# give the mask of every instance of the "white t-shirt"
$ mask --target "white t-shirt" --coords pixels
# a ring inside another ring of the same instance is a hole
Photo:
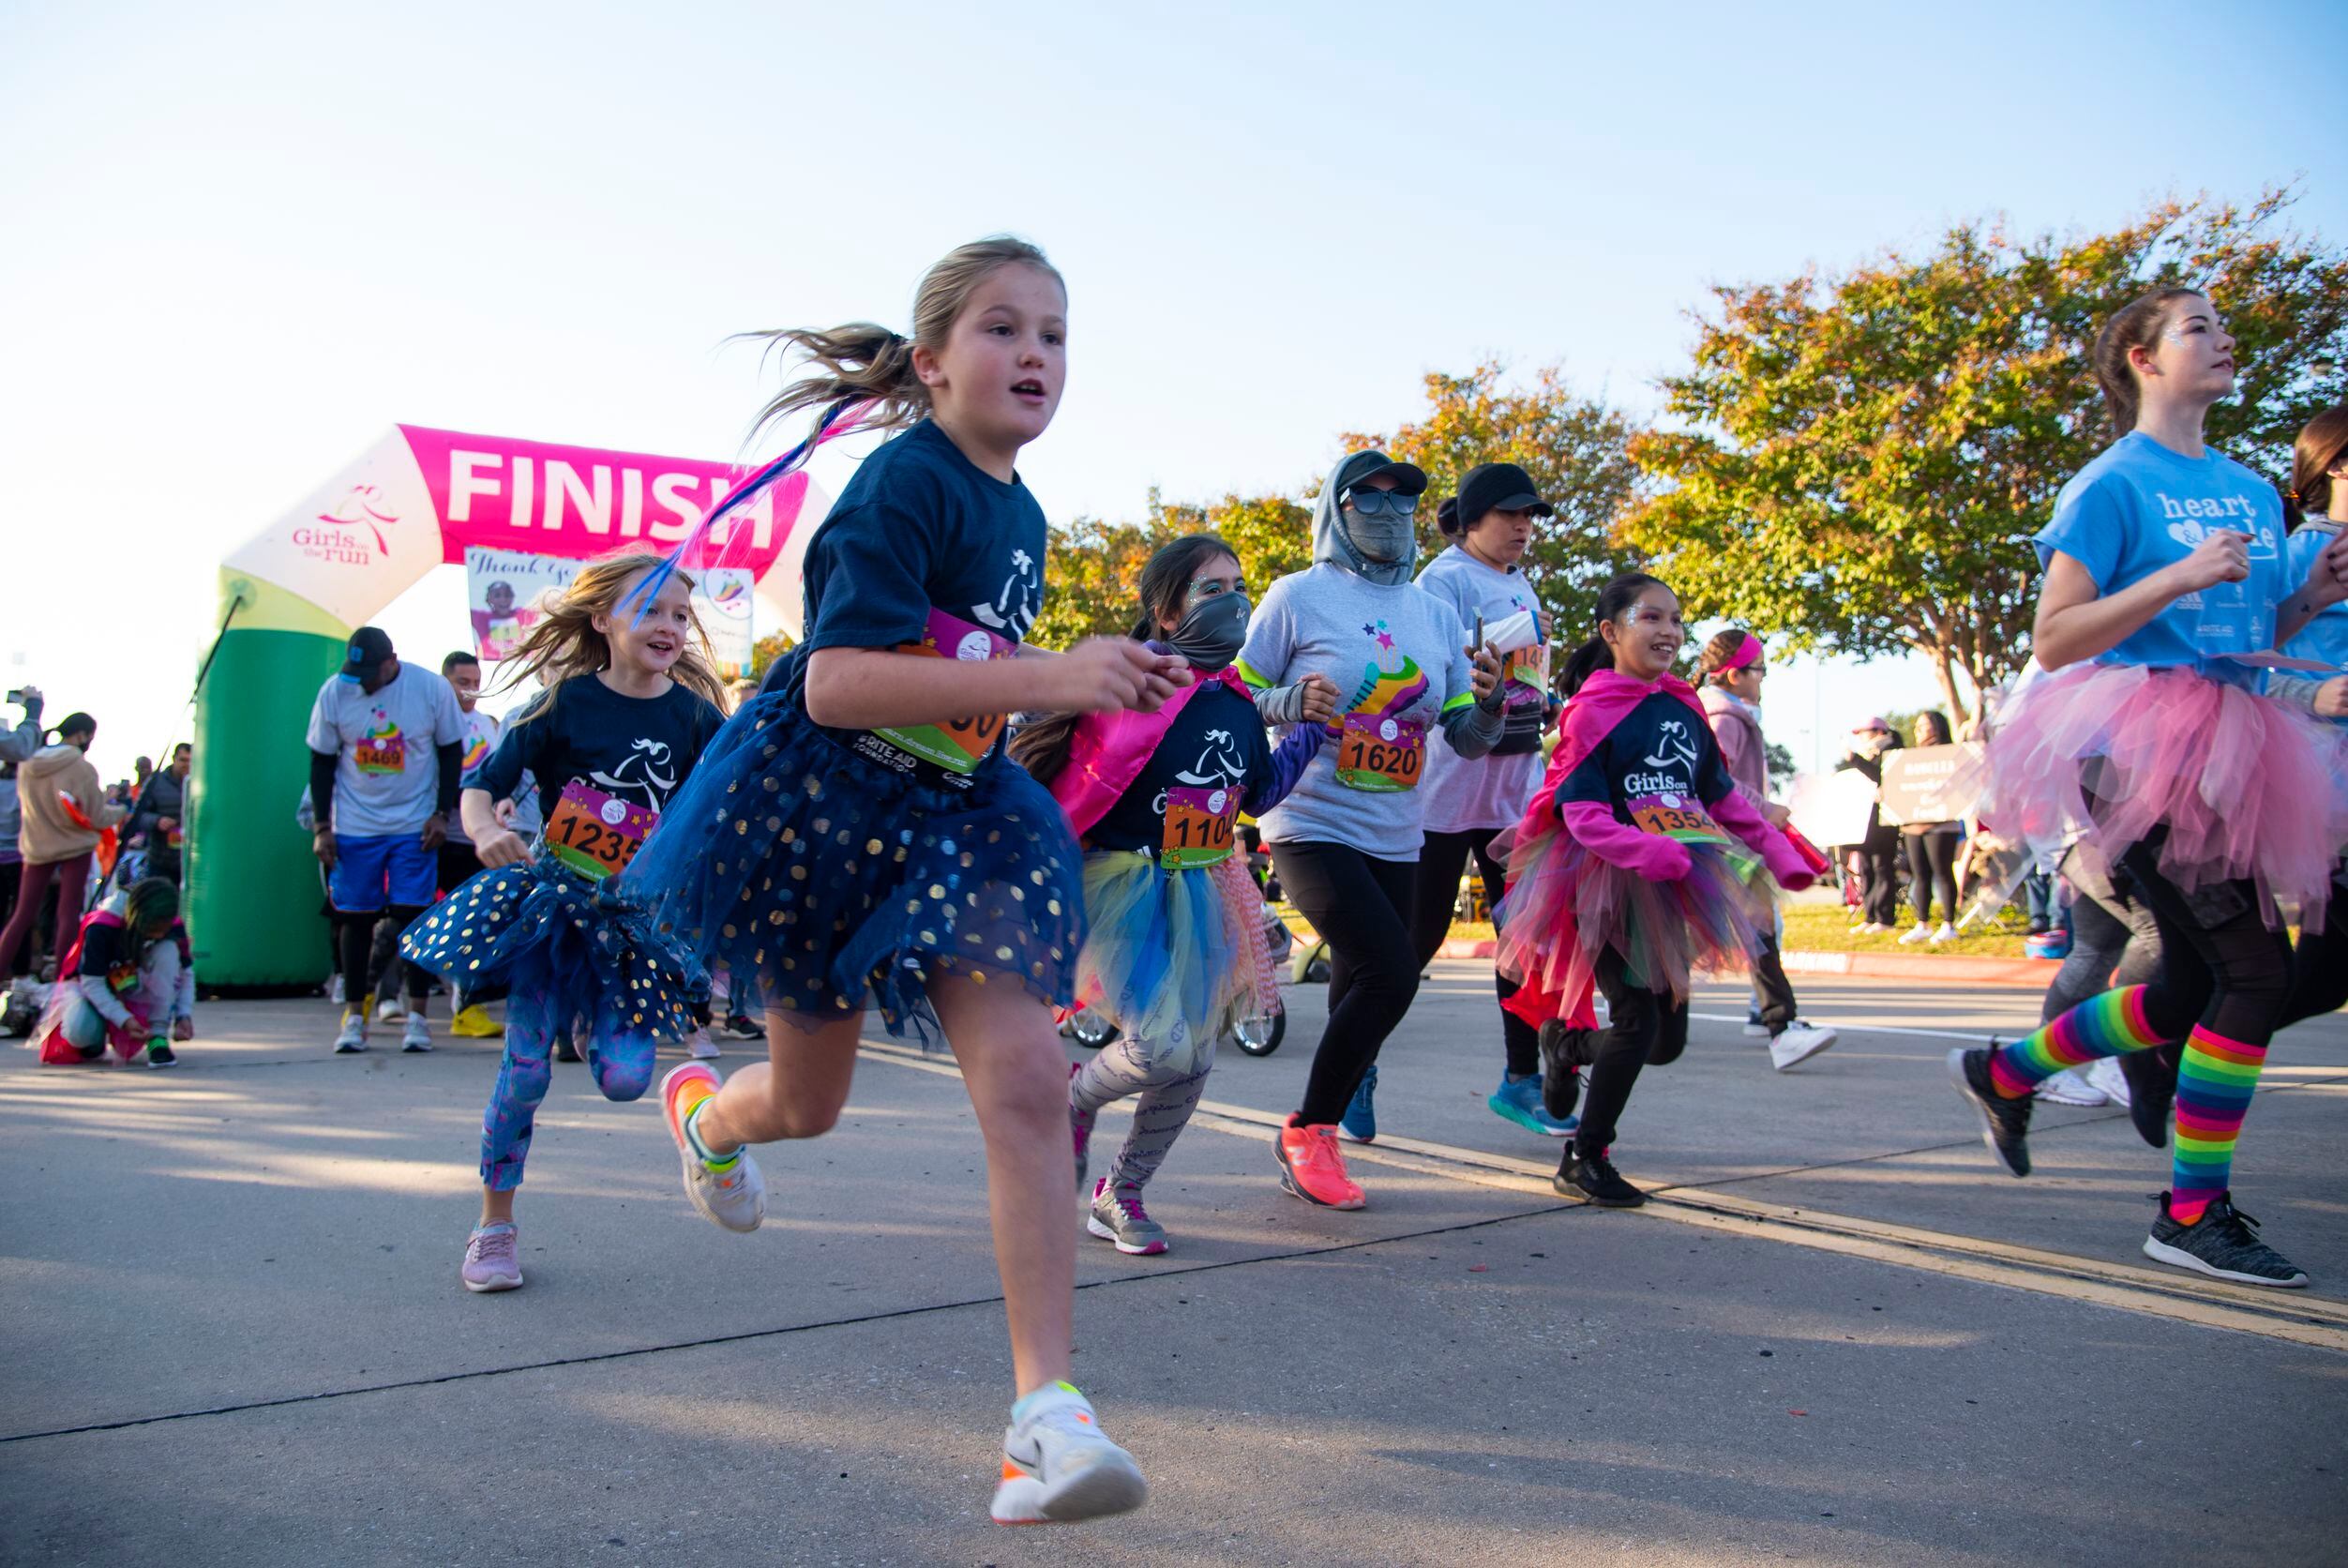
[[[503,725],[497,717],[477,707],[467,713],[459,705],[465,729],[464,749],[459,767],[459,783],[494,750],[502,736]],[[452,807],[445,819],[450,842],[467,845],[473,841],[461,823],[461,807]]]
[[[360,838],[420,832],[434,814],[437,793],[437,746],[465,742],[467,728],[451,686],[435,671],[402,663],[395,679],[372,694],[338,675],[323,684],[313,706],[306,737],[311,751],[338,755],[332,824],[338,835]]]

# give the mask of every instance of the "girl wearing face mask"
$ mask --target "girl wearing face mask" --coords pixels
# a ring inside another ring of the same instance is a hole
[[[1409,580],[1417,546],[1412,514],[1427,480],[1417,467],[1369,450],[1346,457],[1319,494],[1314,528],[1314,565],[1273,582],[1252,622],[1238,667],[1271,722],[1327,726],[1330,739],[1287,800],[1260,820],[1288,895],[1331,946],[1330,1015],[1299,1108],[1279,1134],[1275,1152],[1287,1189],[1312,1203],[1353,1210],[1365,1200],[1334,1144],[1337,1122],[1362,1142],[1374,1137],[1375,1058],[1414,997],[1421,967],[1412,931],[1429,742],[1437,731],[1460,759],[1486,756],[1503,730],[1499,660],[1485,648],[1468,652],[1453,609]]]
[[[2304,1286],[2308,1276],[2265,1243],[2230,1200],[2231,1157],[2272,1035],[2286,1011],[2292,968],[2278,899],[2298,899],[2309,929],[2322,926],[2348,818],[2337,792],[2340,734],[2264,695],[2259,657],[2348,595],[2348,543],[2331,541],[2294,570],[2286,562],[2280,502],[2272,484],[2205,445],[2206,413],[2235,389],[2235,344],[2205,295],[2166,287],[2123,307],[2098,335],[2093,358],[2117,439],[2065,486],[2036,544],[2044,569],[2033,636],[2035,661],[2050,672],[2011,705],[1987,748],[1998,818],[2039,845],[2072,837],[2102,857],[2152,912],[2163,957],[2155,978],[2082,1002],[2022,1040],[1949,1055],[1949,1071],[2000,1163],[2016,1177],[2030,1172],[2026,1136],[2035,1086],[2058,1071],[2109,1056],[2121,1059],[2140,1131],[2162,1132],[2170,1082],[2145,1077],[2153,1046],[2181,1040],[2172,1190],[2162,1196],[2143,1250],[2157,1260],[2249,1285]]]
[[[1590,1067],[1578,1128],[1552,1184],[1560,1194],[1605,1208],[1639,1206],[1646,1195],[1617,1173],[1608,1156],[1618,1120],[1644,1064],[1674,1062],[1686,1047],[1691,972],[1745,965],[1760,948],[1770,921],[1768,877],[1796,892],[1814,880],[1808,864],[1735,784],[1693,688],[1671,671],[1686,638],[1678,599],[1661,580],[1634,571],[1612,578],[1598,596],[1596,634],[1568,659],[1560,681],[1569,701],[1546,777],[1518,827],[1499,927],[1498,966],[1523,984],[1507,1006],[1541,1031],[1548,1084],[1564,1080],[1571,1062]],[[1591,1003],[1593,988],[1609,1002],[1609,1024],[1600,1033]]]
[[[1187,660],[1197,677],[1157,711],[1060,716],[1022,729],[1009,752],[1053,791],[1084,844],[1083,881],[1090,930],[1076,965],[1076,1000],[1118,1024],[1121,1034],[1070,1074],[1069,1098],[1078,1192],[1089,1199],[1088,1230],[1131,1255],[1166,1252],[1166,1233],[1145,1211],[1142,1191],[1191,1116],[1212,1068],[1217,1041],[1243,1018],[1270,1012],[1278,997],[1262,929],[1260,896],[1233,846],[1236,818],[1266,811],[1285,797],[1327,736],[1319,726],[1299,726],[1276,753],[1269,743],[1251,691],[1232,668],[1251,614],[1239,561],[1222,538],[1202,533],[1172,541],[1144,566],[1136,640]],[[1131,1129],[1108,1172],[1088,1187],[1090,1130],[1102,1108],[1127,1095],[1139,1095]]]
[[[1418,584],[1452,607],[1466,641],[1478,622],[1504,665],[1502,736],[1483,758],[1463,758],[1440,736],[1431,739],[1413,928],[1421,969],[1435,957],[1450,930],[1461,875],[1472,854],[1489,904],[1497,906],[1504,891],[1505,868],[1489,848],[1493,838],[1518,820],[1541,776],[1540,744],[1548,719],[1548,640],[1550,618],[1520,567],[1536,518],[1555,515],[1522,467],[1510,463],[1479,464],[1463,477],[1458,496],[1438,509],[1437,527],[1451,544],[1418,575]],[[1536,1032],[1502,1006],[1504,1072],[1486,1103],[1493,1112],[1534,1133],[1568,1137],[1575,1123],[1545,1110]],[[1516,984],[1496,974],[1498,1000],[1504,1004]]]

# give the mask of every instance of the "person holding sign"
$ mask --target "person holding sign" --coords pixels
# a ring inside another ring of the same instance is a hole
[[[1955,821],[1904,823],[1900,829],[1909,877],[1909,891],[1916,922],[1899,940],[1902,944],[1939,943],[1956,938],[1957,895],[1955,862],[1962,823]],[[1936,710],[1927,710],[1916,716],[1913,748],[1948,746],[1954,743],[1948,718]],[[1930,919],[1936,892],[1944,916],[1936,929]]]
[[[1052,1014],[1069,1003],[1086,929],[1082,858],[1059,804],[1000,747],[1008,712],[1155,711],[1191,681],[1187,661],[1123,639],[1094,639],[1056,656],[1022,646],[1044,600],[1046,520],[1016,464],[1053,419],[1066,373],[1067,296],[1061,277],[1033,245],[1001,235],[960,247],[931,267],[916,293],[910,338],[867,323],[769,337],[809,363],[766,409],[760,423],[820,409],[809,438],[738,487],[712,518],[790,473],[827,434],[852,427],[902,430],[865,459],[805,552],[805,638],[768,672],[763,693],[736,712],[662,830],[623,882],[709,964],[725,963],[738,997],[755,981],[766,997],[768,1057],[723,1083],[698,1063],[670,1073],[661,1092],[689,1200],[713,1224],[749,1231],[763,1218],[763,1182],[748,1144],[828,1133],[847,1102],[869,993],[890,1033],[952,1043],[985,1143],[993,1232],[1010,1333],[1016,1395],[991,1513],[1005,1524],[1074,1520],[1138,1507],[1148,1488],[1138,1469],[1071,1383],[1075,1269],[1066,1063]]]
[[[2098,335],[2093,360],[2117,439],[2065,486],[2036,544],[2045,571],[2035,619],[2034,658],[2050,672],[2009,708],[1987,749],[1998,821],[2040,845],[2073,837],[2097,850],[2152,911],[2163,955],[2155,979],[2097,995],[2013,1043],[1949,1053],[1954,1085],[1980,1117],[1986,1143],[2009,1173],[2028,1175],[2027,1130],[2035,1086],[2056,1072],[2107,1056],[2130,1060],[2164,1039],[2182,1039],[2172,1189],[2160,1197],[2144,1249],[2153,1259],[2246,1284],[2294,1288],[2308,1281],[2231,1202],[2231,1157],[2271,1039],[2288,1003],[2292,965],[2279,900],[2297,899],[2310,928],[2322,925],[2348,816],[2338,789],[2341,733],[2260,693],[2266,663],[2319,611],[2348,597],[2348,543],[2332,540],[2294,574],[2285,565],[2282,517],[2273,484],[2205,445],[2205,416],[2235,385],[2235,342],[2202,293],[2170,286],[2123,307]],[[2130,1074],[2140,1127],[2147,1094]]]
[[[1286,1189],[1309,1202],[1354,1210],[1365,1202],[1335,1147],[1336,1123],[1364,1142],[1374,1137],[1375,1063],[1382,1043],[1409,1008],[1421,969],[1411,927],[1425,808],[1422,785],[1435,731],[1459,759],[1483,758],[1500,737],[1504,722],[1500,660],[1486,648],[1467,649],[1455,611],[1409,579],[1417,547],[1413,515],[1427,478],[1418,467],[1368,450],[1345,457],[1319,493],[1313,533],[1314,565],[1272,583],[1253,620],[1237,667],[1271,722],[1325,725],[1331,738],[1288,798],[1260,820],[1287,894],[1331,946],[1330,1012],[1299,1108],[1277,1136],[1275,1151]]]
[[[1174,540],[1155,552],[1142,570],[1136,637],[1189,661],[1197,679],[1157,711],[1056,716],[1023,727],[1009,752],[1059,799],[1084,845],[1084,887],[1090,931],[1077,962],[1076,1001],[1118,1024],[1121,1033],[1070,1074],[1069,1096],[1078,1191],[1089,1199],[1088,1230],[1131,1255],[1166,1251],[1166,1233],[1143,1207],[1143,1189],[1187,1123],[1212,1069],[1218,1040],[1244,1019],[1272,1012],[1279,1003],[1263,927],[1261,897],[1233,844],[1237,817],[1263,813],[1283,799],[1327,737],[1321,725],[1298,725],[1276,754],[1269,743],[1251,691],[1231,667],[1246,632],[1251,610],[1239,560],[1223,539],[1204,533]],[[1131,1129],[1107,1173],[1087,1189],[1089,1132],[1105,1105],[1138,1094]]]
[[[1437,509],[1437,527],[1451,544],[1418,574],[1418,585],[1452,605],[1469,647],[1489,644],[1503,661],[1503,725],[1499,739],[1483,758],[1462,758],[1440,734],[1431,740],[1413,924],[1420,966],[1432,962],[1450,932],[1462,873],[1472,855],[1489,905],[1497,906],[1504,890],[1505,867],[1489,849],[1494,838],[1518,820],[1541,776],[1540,746],[1549,721],[1548,671],[1551,622],[1519,565],[1530,542],[1535,519],[1555,515],[1521,466],[1488,462],[1472,468],[1462,478],[1459,494]],[[1536,1031],[1502,1007],[1504,1069],[1486,1104],[1493,1112],[1532,1132],[1551,1137],[1570,1136],[1574,1123],[1545,1110]],[[1498,1000],[1504,1004],[1516,985],[1496,974]]]
[[[1589,1068],[1578,1125],[1552,1184],[1559,1193],[1601,1207],[1637,1207],[1646,1194],[1620,1176],[1608,1158],[1618,1118],[1644,1065],[1674,1062],[1685,1048],[1693,971],[1746,966],[1773,925],[1770,880],[1797,892],[1815,880],[1812,867],[1736,786],[1693,687],[1671,671],[1686,638],[1677,596],[1655,577],[1631,571],[1611,579],[1598,595],[1595,634],[1567,659],[1559,681],[1568,700],[1558,741],[1541,789],[1515,830],[1509,891],[1500,912],[1498,966],[1521,983],[1508,1008],[1541,1030],[1547,1085],[1561,1084],[1574,1065]],[[1590,1000],[1595,989],[1609,1003],[1609,1023],[1600,1033]]]
[[[510,655],[503,681],[542,680],[545,689],[515,716],[488,758],[467,774],[459,809],[482,869],[404,932],[405,957],[469,992],[490,984],[510,987],[503,1063],[482,1122],[482,1212],[466,1247],[459,1276],[468,1291],[499,1291],[521,1286],[514,1208],[557,1039],[579,1018],[593,1024],[587,1062],[599,1091],[615,1102],[638,1099],[652,1086],[656,1041],[683,1038],[696,1030],[689,963],[609,893],[609,882],[633,859],[721,726],[720,686],[708,662],[684,576],[672,576],[640,617],[623,604],[658,562],[640,549],[586,564]],[[543,830],[527,843],[498,816],[497,803],[514,798],[526,774],[536,780]]]

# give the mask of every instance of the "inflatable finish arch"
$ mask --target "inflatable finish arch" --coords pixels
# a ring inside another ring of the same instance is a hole
[[[294,816],[308,776],[305,726],[319,686],[339,670],[348,636],[441,563],[461,564],[469,545],[586,559],[637,540],[673,545],[730,490],[742,471],[733,465],[474,435],[399,425],[226,560],[219,575],[221,635],[197,695],[195,771],[188,817],[188,901],[198,978],[205,986],[270,988],[315,985],[329,972],[318,865]],[[793,527],[801,518],[820,519],[830,501],[800,472],[720,523],[711,543],[726,565],[749,568],[788,628],[799,620],[798,562],[810,530]]]

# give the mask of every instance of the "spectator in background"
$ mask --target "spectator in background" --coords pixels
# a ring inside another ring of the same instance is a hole
[[[1960,822],[1949,822],[1905,824],[1900,831],[1905,855],[1916,924],[1899,939],[1903,944],[1939,943],[1957,937],[1954,922],[1958,914],[1955,861],[1961,829]],[[1938,711],[1925,711],[1915,719],[1915,745],[1919,747],[1952,745],[1949,721]],[[1945,913],[1936,930],[1930,920],[1935,892]]]
[[[483,682],[480,662],[474,654],[459,649],[445,656],[440,668],[457,701],[465,730],[459,782],[491,754],[503,736],[501,720],[477,707]],[[483,868],[462,822],[460,810],[450,810],[444,820],[447,839],[439,850],[439,889],[447,896]],[[484,1004],[504,995],[504,987],[464,988],[452,996],[452,1035],[468,1038],[498,1038],[504,1028],[487,1014]],[[513,802],[498,802],[500,812],[510,820]]]
[[[191,766],[191,746],[181,742],[173,751],[169,766],[146,778],[130,814],[129,830],[132,845],[143,845],[146,854],[147,876],[181,882],[188,779]]]
[[[0,937],[0,984],[11,979],[45,895],[53,884],[57,888],[57,912],[52,949],[61,953],[68,940],[79,929],[99,830],[120,823],[127,812],[106,802],[96,769],[85,757],[96,731],[96,720],[86,713],[74,713],[57,727],[58,743],[39,750],[19,767],[20,852],[24,861],[17,905]]]
[[[39,747],[42,734],[39,717],[44,698],[38,687],[27,686],[9,695],[24,715],[21,723],[12,729],[0,722],[0,928],[12,917],[22,876],[22,858],[18,843],[20,818],[17,776],[18,764],[29,759]]]
[[[1870,809],[1865,836],[1858,846],[1861,864],[1861,922],[1852,929],[1858,934],[1888,934],[1897,921],[1899,829],[1880,822],[1880,802]],[[1872,716],[1852,731],[1852,745],[1835,769],[1855,771],[1880,789],[1884,756],[1890,750],[1900,748],[1903,742],[1881,716]]]

